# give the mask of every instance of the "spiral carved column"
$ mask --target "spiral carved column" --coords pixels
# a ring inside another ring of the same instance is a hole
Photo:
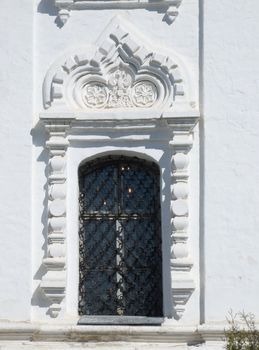
[[[46,267],[47,271],[43,278],[40,286],[44,293],[51,303],[49,310],[50,317],[57,317],[61,309],[61,303],[65,296],[66,280],[66,248],[65,243],[66,233],[66,150],[69,144],[66,138],[66,125],[61,125],[53,127],[45,125],[49,133],[49,139],[46,143],[46,147],[49,151],[48,178],[48,224],[47,255],[43,260],[43,265]]]
[[[188,221],[189,216],[188,199],[188,180],[189,176],[188,172],[189,158],[188,154],[192,146],[193,141],[190,133],[177,132],[179,133],[173,133],[173,138],[170,144],[172,151],[171,174],[172,179],[171,188],[171,212],[172,218],[171,222],[172,226],[171,245],[171,268],[172,296],[174,309],[176,318],[180,319],[185,310],[185,306],[195,287],[191,271],[193,263],[188,245]]]

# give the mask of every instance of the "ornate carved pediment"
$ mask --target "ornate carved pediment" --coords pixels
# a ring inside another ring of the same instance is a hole
[[[46,77],[43,88],[44,96],[44,107],[50,111],[79,112],[108,111],[112,109],[154,110],[159,111],[160,115],[168,111],[190,111],[189,115],[195,112],[194,107],[188,100],[188,93],[186,93],[184,80],[175,59],[163,54],[157,53],[140,39],[133,35],[128,27],[116,18],[98,41],[95,49],[89,48],[81,49],[71,55],[65,57],[52,67]]]

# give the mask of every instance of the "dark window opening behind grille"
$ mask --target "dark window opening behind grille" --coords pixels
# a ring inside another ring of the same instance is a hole
[[[80,205],[80,215],[79,246],[80,252],[79,315],[111,315],[160,317],[163,313],[162,296],[162,266],[161,243],[160,200],[160,178],[159,169],[156,164],[133,157],[112,156],[99,159],[83,164],[79,169]]]

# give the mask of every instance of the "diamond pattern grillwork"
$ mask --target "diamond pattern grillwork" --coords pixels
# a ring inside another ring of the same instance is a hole
[[[161,245],[160,214],[159,169],[155,164],[137,158],[121,157],[110,157],[106,158],[100,158],[81,166],[79,170],[80,201],[80,217],[79,244],[80,254],[79,315],[116,315],[139,316],[162,316],[162,268]]]

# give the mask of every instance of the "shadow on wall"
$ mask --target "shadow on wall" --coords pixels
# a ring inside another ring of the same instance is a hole
[[[38,6],[37,11],[40,13],[44,14],[48,14],[50,16],[57,16],[58,14],[58,10],[54,5],[54,1],[52,0],[41,0]]]
[[[54,0],[41,0],[38,6],[37,11],[42,14],[47,14],[50,16],[55,16],[56,18],[54,22],[55,22],[58,27],[63,27],[64,23],[61,22],[58,16],[58,12],[59,12],[58,8],[54,5]],[[161,4],[158,9],[157,5],[152,6],[152,0],[147,2],[146,10],[150,11],[154,11],[160,14],[165,14],[162,19],[162,21],[167,23],[168,25],[172,24],[173,21],[170,15],[167,14],[167,9],[168,11],[169,7],[170,6]],[[98,6],[94,6],[94,5],[95,4],[91,5],[91,10],[104,10]],[[121,8],[115,5],[114,7],[109,5],[108,9],[109,8]]]
[[[43,257],[47,257],[47,238],[48,230],[47,232],[48,222],[48,188],[47,184],[48,170],[48,161],[49,157],[48,150],[45,149],[46,137],[47,137],[45,129],[39,122],[31,131],[32,140],[35,147],[40,147],[42,150],[37,159],[37,162],[42,162],[45,166],[45,173],[46,181],[43,187],[44,193],[45,193],[42,205],[43,210],[42,211],[41,220],[42,228],[42,232],[44,243],[41,248]],[[46,272],[46,267],[42,263],[38,268],[36,272],[34,273],[33,280],[38,282],[38,285],[34,291],[31,300],[31,305],[41,307],[45,308],[50,306],[50,301],[46,297],[40,288],[39,283],[42,279]]]
[[[54,22],[57,26],[58,28],[62,28],[64,24],[60,19],[60,18],[58,15],[59,11],[57,7],[55,7],[54,2],[54,0],[41,0],[38,6],[37,11],[42,14],[47,14],[50,16],[54,16],[55,18]]]

